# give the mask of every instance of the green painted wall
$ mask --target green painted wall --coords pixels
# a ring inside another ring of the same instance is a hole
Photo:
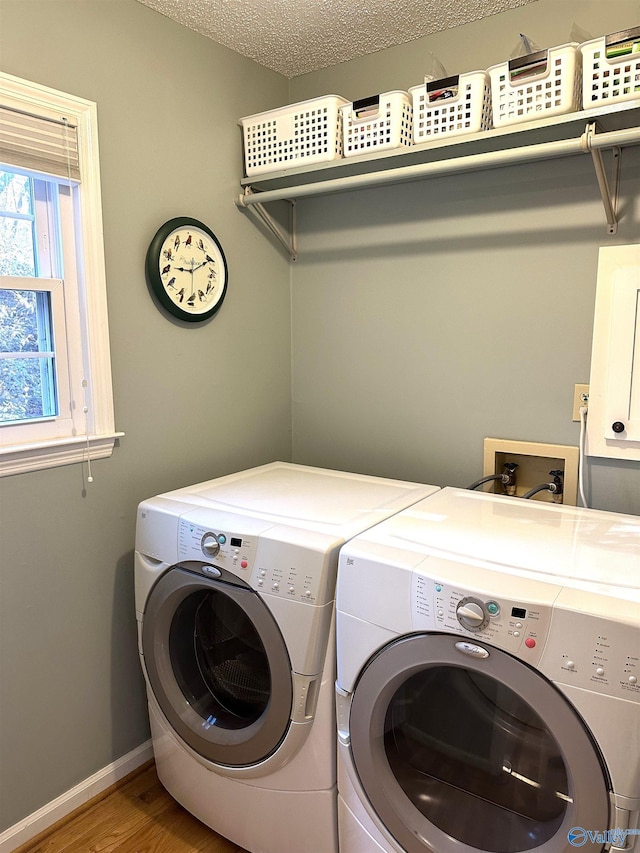
[[[640,148],[623,150],[619,229],[616,237],[609,236],[590,156],[585,156],[298,201],[299,258],[292,270],[294,460],[446,485],[466,486],[482,475],[484,436],[577,446],[580,426],[572,422],[573,386],[589,381],[598,246],[639,242],[640,236]],[[451,74],[484,69],[509,57],[523,31],[541,47],[566,44],[576,26],[593,37],[638,24],[638,3],[594,0],[540,0],[525,7],[292,80],[291,102],[331,92],[353,99],[421,83],[431,51]],[[589,458],[585,481],[594,507],[640,514],[640,464]]]
[[[117,428],[127,433],[110,459],[93,464],[94,483],[86,486],[80,465],[0,479],[0,832],[148,739],[148,727],[142,679],[137,658],[132,566],[136,506],[140,500],[162,491],[276,459],[291,458],[289,261],[234,204],[241,167],[239,117],[287,102],[287,80],[130,0],[1,0],[0,5],[0,70],[93,100],[98,105],[108,297]],[[167,319],[153,304],[145,283],[144,260],[148,244],[161,223],[177,215],[195,216],[213,228],[223,245],[229,268],[229,291],[219,314],[203,327],[186,328]]]

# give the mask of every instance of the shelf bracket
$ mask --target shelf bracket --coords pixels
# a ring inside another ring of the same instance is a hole
[[[236,201],[236,205],[241,209],[248,210],[254,210],[260,220],[287,251],[292,261],[297,261],[296,218],[296,201],[291,199],[282,199],[290,205],[289,214],[289,235],[284,231],[279,223],[266,209],[261,202],[252,202],[250,206],[246,202],[246,197],[250,195],[256,195],[250,187],[245,187],[243,192]]]
[[[596,122],[587,124],[583,139],[585,148],[591,153],[607,222],[607,230],[610,235],[616,235],[618,224],[618,205],[619,183],[621,151],[620,146],[613,146],[611,149],[613,157],[613,166],[612,185],[609,184],[605,168],[601,149],[592,146],[592,142],[596,135]]]

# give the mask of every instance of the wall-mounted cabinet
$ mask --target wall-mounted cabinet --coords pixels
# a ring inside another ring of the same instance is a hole
[[[587,429],[589,455],[638,461],[640,457],[640,245],[601,247],[599,255]]]

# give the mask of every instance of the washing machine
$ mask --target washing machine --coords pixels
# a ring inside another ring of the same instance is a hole
[[[331,853],[337,852],[335,725],[335,582],[339,548],[351,537],[435,491],[434,487],[278,462],[157,496],[140,504],[137,516],[135,562],[135,592],[140,657],[146,681],[153,747],[159,778],[170,794],[204,823],[252,853]]]
[[[340,553],[337,592],[337,692],[339,827],[340,853],[524,853],[566,853],[580,846],[590,851],[631,850],[639,832],[640,780],[640,518],[446,488],[347,543]]]

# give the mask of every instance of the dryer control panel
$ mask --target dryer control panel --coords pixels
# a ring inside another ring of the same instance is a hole
[[[551,630],[539,668],[553,681],[608,696],[613,696],[640,704],[640,648],[638,640],[640,625],[640,607],[637,602],[614,602],[603,598],[601,614],[586,613],[556,605]]]
[[[482,579],[483,571],[474,567],[430,557],[412,576],[412,625],[415,630],[432,630],[459,634],[480,643],[484,642],[508,652],[535,666],[540,659],[550,627],[553,601],[559,591],[558,587],[518,578],[518,590],[510,589],[508,579],[503,576],[497,585],[495,576]],[[480,586],[477,581],[485,579],[487,586]],[[429,574],[424,571],[428,566]]]
[[[462,635],[479,646],[484,642],[508,652],[542,671],[551,681],[640,703],[640,652],[637,639],[640,626],[640,608],[636,600],[616,599],[591,592],[572,589],[514,574],[501,573],[433,556],[427,558],[412,573],[412,628],[417,631],[438,631]]]

